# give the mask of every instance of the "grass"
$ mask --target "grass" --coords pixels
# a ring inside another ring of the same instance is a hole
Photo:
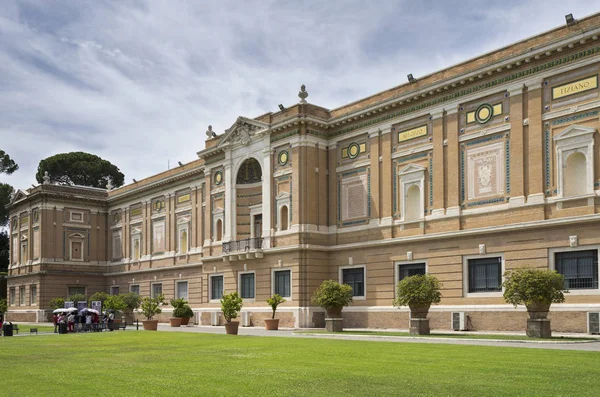
[[[462,334],[458,333],[454,334],[444,333],[432,333],[429,335],[411,335],[407,332],[369,331],[347,331],[339,332],[317,331],[298,331],[297,334],[318,334],[341,335],[354,335],[377,336],[390,336],[411,337],[434,338],[445,338],[468,339],[497,340],[505,340],[509,341],[513,340],[517,341],[522,340],[530,341],[534,340],[541,341],[588,341],[599,340],[596,338],[574,337],[566,337],[560,336],[549,339],[535,338],[531,338],[525,335],[482,334]]]
[[[131,331],[127,332],[56,335],[16,338],[0,338],[0,360],[2,364],[2,395],[45,396],[55,392],[65,396],[104,395],[109,390],[120,395],[137,396],[175,395],[246,396],[250,395],[307,396],[369,395],[470,396],[597,395],[597,383],[600,376],[600,352],[431,344],[416,344],[318,339],[214,335],[191,333]]]

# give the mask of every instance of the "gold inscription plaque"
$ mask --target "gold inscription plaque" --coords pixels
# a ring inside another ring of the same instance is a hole
[[[135,208],[131,210],[131,216],[134,217],[141,216],[142,214],[142,208]]]
[[[405,131],[398,133],[398,142],[401,142],[416,138],[427,135],[427,127],[428,126],[425,125]]]
[[[557,99],[579,93],[594,89],[598,87],[598,76],[594,76],[566,84],[552,88],[552,99]]]
[[[191,197],[189,193],[188,194],[182,195],[177,198],[178,205],[185,202],[190,201]]]

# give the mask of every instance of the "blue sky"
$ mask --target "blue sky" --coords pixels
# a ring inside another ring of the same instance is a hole
[[[0,176],[0,181],[25,189],[34,183],[38,161],[53,154],[71,151],[90,151],[116,164],[126,176],[127,183],[167,169],[167,164],[195,160],[197,151],[204,147],[205,132],[209,123],[220,134],[240,115],[253,117],[297,102],[300,84],[305,84],[309,93],[308,101],[331,109],[405,82],[408,72],[418,77],[563,24],[565,14],[573,13],[576,19],[600,11],[598,0],[494,1],[341,1],[198,1],[7,0],[0,0],[0,146],[18,162],[21,169],[11,176]]]

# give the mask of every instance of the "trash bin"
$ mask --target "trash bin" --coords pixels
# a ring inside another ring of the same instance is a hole
[[[13,326],[11,322],[7,322],[9,323],[4,323],[2,329],[3,327],[3,334],[5,337],[9,336],[13,336]]]
[[[68,332],[67,324],[65,323],[59,323],[59,334],[67,334]]]

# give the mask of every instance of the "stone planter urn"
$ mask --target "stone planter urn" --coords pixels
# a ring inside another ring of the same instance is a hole
[[[533,302],[526,305],[529,318],[527,321],[527,336],[535,338],[551,338],[551,328],[550,321],[547,317],[549,312],[550,304],[548,303]]]
[[[278,330],[279,323],[279,319],[266,319],[264,320],[265,324],[265,329],[268,330]]]
[[[180,327],[182,324],[182,318],[178,317],[171,317],[173,318],[169,318],[170,326],[173,327]]]
[[[157,331],[158,320],[143,320],[142,322],[143,326],[143,329],[147,331]]]
[[[239,334],[238,333],[239,323],[238,321],[232,321],[228,323],[225,323],[226,334],[235,335]]]
[[[431,304],[429,303],[424,304],[416,303],[409,304],[410,312],[410,316],[409,335],[430,335],[429,319],[427,317]]]
[[[330,308],[326,310],[326,316],[325,320],[326,324],[326,330],[329,332],[343,332],[343,321],[341,313],[343,308],[341,307],[336,307],[334,308]]]

